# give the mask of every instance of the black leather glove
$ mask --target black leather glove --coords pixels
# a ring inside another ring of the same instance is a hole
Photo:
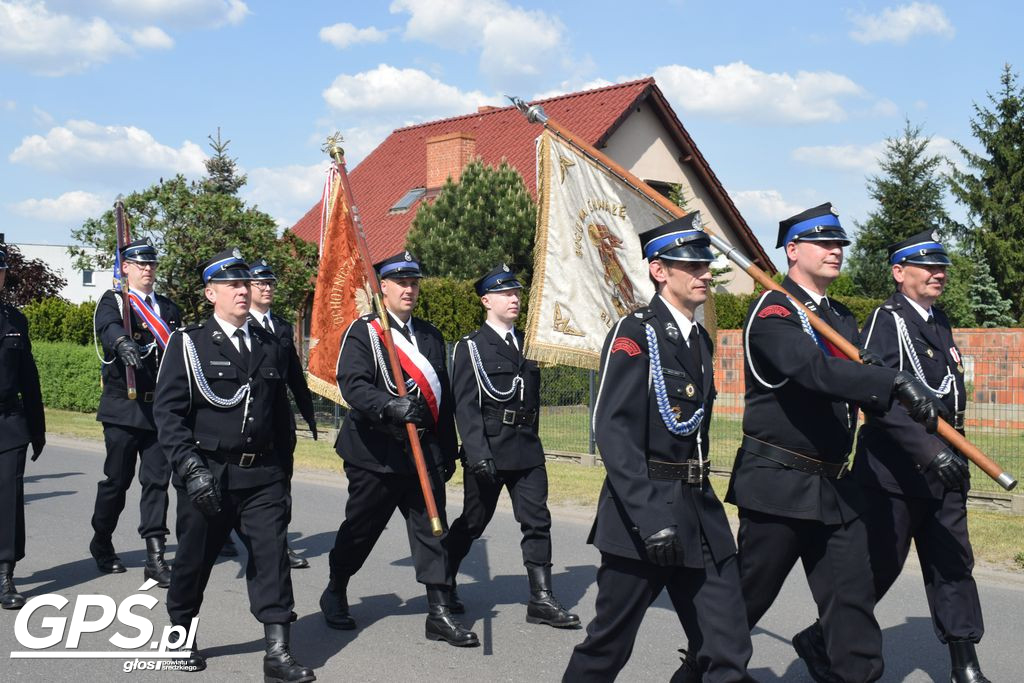
[[[870,365],[880,367],[886,367],[880,356],[867,348],[859,349],[859,358],[864,365]]]
[[[118,356],[125,365],[137,368],[141,367],[141,354],[139,345],[134,341],[126,336],[122,336],[115,342],[115,349]]]
[[[678,566],[682,564],[682,552],[678,540],[676,526],[669,526],[647,537],[644,541],[648,560],[657,565],[663,567]]]
[[[929,434],[936,432],[939,417],[947,414],[945,407],[933,398],[935,394],[916,378],[906,371],[899,371],[896,376],[893,385],[893,395],[907,410],[911,418],[925,426],[926,430]]]
[[[945,448],[936,455],[923,471],[934,471],[946,490],[956,490],[962,488],[969,476],[969,469],[967,464],[963,459],[952,452],[949,448]]]
[[[381,419],[390,424],[396,424],[403,427],[402,431],[404,435],[404,427],[403,423],[410,422],[421,428],[427,428],[431,426],[432,418],[428,407],[421,395],[409,395],[393,398],[384,405],[381,414]]]
[[[318,441],[318,435],[317,426],[315,420],[313,420],[307,423],[311,432],[312,438],[314,441]]]
[[[179,467],[178,471],[184,482],[188,496],[197,509],[209,518],[221,512],[221,500],[217,482],[211,471],[198,456],[193,455],[187,458]]]
[[[46,443],[45,436],[42,436],[37,439],[32,440],[33,455],[31,457],[31,461],[36,461],[41,454]]]
[[[499,483],[497,470],[493,458],[486,458],[473,464],[468,468],[468,472],[482,482],[494,486]]]
[[[445,462],[443,470],[443,477],[445,482],[448,482],[454,475],[456,471],[456,461],[453,459]]]

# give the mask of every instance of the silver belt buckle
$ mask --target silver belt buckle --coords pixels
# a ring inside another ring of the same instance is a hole
[[[254,462],[256,457],[256,453],[243,453],[240,459],[239,464],[240,467],[247,468],[251,466]]]
[[[516,411],[508,409],[504,409],[502,420],[502,423],[508,425],[514,425],[516,417]]]

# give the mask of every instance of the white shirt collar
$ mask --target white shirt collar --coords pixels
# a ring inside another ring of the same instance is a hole
[[[823,295],[815,293],[809,290],[805,287],[797,283],[800,287],[815,303],[819,307],[823,307],[823,302],[827,300],[827,295]]]
[[[502,327],[497,324],[493,323],[488,319],[485,319],[485,323],[490,326],[503,340],[508,333],[512,333],[514,340],[515,336],[514,326],[512,326],[505,328]]]
[[[659,294],[658,296],[668,309],[676,323],[685,342],[689,345],[689,336],[694,323],[682,312],[675,307],[664,297]]]
[[[213,318],[219,325],[223,331],[229,338],[234,339],[234,335],[237,330],[241,329],[246,339],[249,339],[248,317],[240,327],[234,325],[220,318],[214,313]]]
[[[927,322],[928,318],[932,316],[931,306],[926,310],[919,304],[915,301],[909,297],[903,295],[906,300],[918,313],[922,318],[924,320]]]
[[[391,320],[391,325],[405,326],[409,331],[412,336],[414,333],[413,320],[412,315],[406,323],[402,323],[402,322],[394,313],[387,309],[386,309]]]

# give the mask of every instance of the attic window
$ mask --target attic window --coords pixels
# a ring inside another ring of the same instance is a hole
[[[389,209],[389,213],[404,213],[418,200],[426,193],[426,188],[421,187],[411,189],[407,192]]]

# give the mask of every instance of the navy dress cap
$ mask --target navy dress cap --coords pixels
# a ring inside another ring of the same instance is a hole
[[[373,265],[380,278],[390,278],[394,279],[407,278],[421,278],[422,275],[419,263],[408,250],[407,250],[377,263]]]
[[[514,289],[522,289],[522,284],[517,280],[516,273],[508,265],[504,264],[493,269],[475,282],[475,289],[478,296],[482,296],[487,293]]]
[[[276,282],[277,278],[271,267],[265,259],[259,259],[247,265],[253,280],[263,280]]]
[[[143,263],[157,263],[157,252],[149,238],[144,238],[133,241],[121,249],[121,256],[122,260],[128,260]]]
[[[2,245],[0,245],[0,270],[4,270],[8,269],[7,259],[7,255],[6,251]]]
[[[951,265],[951,261],[939,238],[937,230],[924,230],[907,239],[888,246],[890,264],[941,265],[947,266]]]
[[[843,246],[850,245],[850,240],[840,223],[837,210],[828,202],[819,206],[807,210],[780,222],[776,247],[780,248],[793,241],[834,241],[841,242]]]
[[[224,250],[200,266],[200,272],[204,283],[237,281],[241,280],[250,281],[252,277],[247,264],[238,248]]]
[[[703,262],[711,263],[715,258],[710,248],[710,238],[703,229],[703,223],[699,211],[694,211],[684,216],[640,234],[639,238],[644,258],[650,261],[656,258],[678,261]]]

